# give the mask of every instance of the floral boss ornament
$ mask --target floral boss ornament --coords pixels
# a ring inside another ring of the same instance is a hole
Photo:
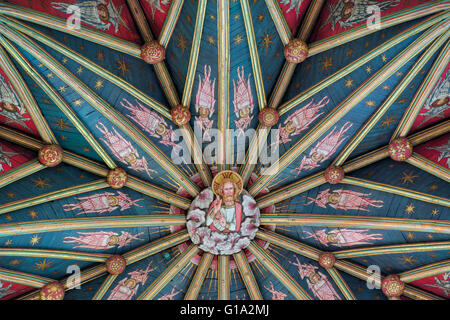
[[[243,182],[241,177],[236,172],[229,170],[219,172],[214,178],[211,188],[203,189],[192,202],[187,215],[187,221],[186,225],[192,242],[197,245],[202,250],[217,255],[230,255],[238,252],[247,247],[254,238],[260,224],[260,212],[256,202],[243,187]]]

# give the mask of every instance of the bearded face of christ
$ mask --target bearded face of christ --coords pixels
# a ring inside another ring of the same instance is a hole
[[[235,198],[235,194],[236,188],[234,182],[228,181],[223,184],[221,192],[221,195],[225,203],[234,202],[236,197]]]

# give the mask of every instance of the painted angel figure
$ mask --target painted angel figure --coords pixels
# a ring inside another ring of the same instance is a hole
[[[153,137],[158,138],[160,143],[167,146],[178,147],[174,140],[174,134],[172,126],[169,127],[165,120],[159,115],[155,112],[145,107],[140,103],[136,101],[137,105],[134,105],[124,98],[120,103],[123,107],[132,112],[126,115],[138,124],[143,130],[147,132]]]
[[[442,280],[435,276],[434,278],[435,282],[435,284],[425,284],[425,286],[434,287],[442,290],[447,297],[450,295],[450,272],[448,272],[443,274],[443,278]]]
[[[244,130],[248,127],[250,123],[253,118],[252,113],[254,108],[253,97],[251,90],[250,81],[250,74],[248,77],[246,82],[244,72],[244,66],[237,67],[238,80],[236,84],[235,78],[233,81],[233,89],[234,97],[233,102],[235,115],[239,119],[235,121],[236,128],[239,130],[239,135],[244,134]]]
[[[303,2],[303,0],[281,0],[280,3],[282,5],[289,5],[289,7],[286,11],[286,13],[288,13],[293,9],[295,9],[297,21],[300,14],[300,8]]]
[[[109,148],[114,155],[123,163],[128,165],[128,168],[132,169],[136,171],[145,171],[150,178],[152,179],[151,173],[156,173],[156,171],[148,167],[148,162],[144,157],[140,158],[138,153],[136,149],[129,141],[125,140],[115,128],[113,128],[114,133],[108,130],[103,123],[99,122],[96,126],[99,131],[103,134],[105,138],[100,138]]]
[[[325,22],[320,27],[320,29],[329,23],[332,31],[338,22],[341,28],[347,28],[361,22],[368,21],[366,20],[374,13],[367,8],[371,6],[376,6],[381,12],[400,4],[401,0],[352,0],[340,0],[335,4],[328,2],[329,15]]]
[[[157,300],[174,300],[174,297],[179,294],[179,293],[183,291],[181,289],[175,292],[175,288],[176,290],[175,286],[174,288],[172,288],[171,292],[164,295]]]
[[[313,233],[305,231],[302,231],[309,236],[302,238],[305,239],[313,238],[318,241],[322,244],[326,246],[329,244],[340,247],[357,245],[364,244],[373,244],[369,240],[383,240],[383,234],[368,234],[369,229],[347,229],[336,229],[332,230],[327,233],[325,229],[320,230]]]
[[[270,146],[284,144],[291,141],[290,136],[295,136],[299,134],[303,131],[307,129],[318,117],[325,112],[320,112],[320,109],[328,104],[330,100],[329,100],[328,96],[324,96],[319,102],[315,103],[313,98],[308,104],[303,107],[298,109],[286,118],[287,119],[283,122],[284,126],[283,127],[280,123],[278,128],[279,134],[279,140],[273,143]]]
[[[161,7],[161,5],[168,5],[170,2],[170,0],[145,0],[149,5],[151,9],[152,13],[152,21],[154,21],[156,11],[158,11],[162,13],[166,13],[165,12]]]
[[[148,279],[148,274],[156,269],[156,267],[150,268],[152,261],[151,261],[145,270],[141,269],[133,271],[127,274],[131,277],[123,278],[116,286],[111,292],[107,300],[131,300],[136,294],[139,288],[140,284],[144,285]]]
[[[310,150],[309,157],[304,156],[299,166],[291,171],[296,171],[296,176],[298,176],[302,170],[310,170],[314,168],[319,167],[319,163],[321,163],[329,159],[337,150],[337,148],[349,137],[343,135],[354,125],[350,122],[346,122],[340,129],[340,130],[336,132],[337,126],[334,127],[330,133],[329,133]]]
[[[25,107],[21,104],[18,97],[11,84],[6,82],[5,78],[0,74],[0,115],[6,116],[6,124],[11,123],[17,123],[25,128],[30,132],[30,128],[26,125],[25,121],[29,120],[23,116],[26,111]]]
[[[11,159],[15,156],[21,154],[19,153],[13,152],[9,152],[4,150],[0,144],[0,173],[1,173],[5,170],[4,166],[5,164],[11,168],[12,168],[12,166]]]
[[[449,139],[448,138],[447,143],[440,146],[427,147],[426,149],[434,150],[435,151],[439,152],[439,155],[437,161],[439,162],[443,159],[447,159],[446,163],[447,167],[450,167],[450,136]]]
[[[423,110],[418,115],[426,117],[417,125],[420,125],[425,122],[433,118],[438,117],[444,119],[444,112],[449,108],[450,104],[450,70],[448,70],[444,78],[438,84],[434,89],[427,99],[424,106]]]
[[[1,280],[0,283],[0,299],[14,293],[19,292],[19,291],[12,290],[11,289],[12,285],[11,283],[6,287],[4,287],[4,284]],[[24,290],[19,290],[22,291]]]
[[[214,97],[215,81],[215,77],[211,85],[210,75],[211,77],[211,67],[204,65],[204,77],[202,82],[201,76],[199,74],[199,85],[196,97],[195,111],[200,114],[195,118],[196,124],[204,132],[203,137],[203,141],[210,141],[211,137],[208,131],[212,128],[213,122],[210,118],[215,110],[215,103],[216,101]]]
[[[75,243],[79,245],[72,248],[86,248],[100,250],[106,250],[117,246],[120,248],[131,243],[132,240],[145,240],[143,239],[137,238],[144,233],[142,232],[135,235],[125,231],[121,231],[120,236],[118,233],[110,231],[107,232],[103,231],[96,232],[76,232],[80,235],[78,237],[68,236],[63,238],[67,241],[62,241],[65,243]]]
[[[60,2],[52,2],[51,4],[54,9],[61,11],[67,14],[73,14],[75,5],[80,13],[80,20],[85,23],[99,30],[108,31],[112,25],[114,28],[114,33],[117,33],[120,25],[121,25],[131,32],[131,30],[123,19],[122,14],[125,4],[118,7],[114,6],[113,0],[105,1],[107,0],[92,0],[88,1],[79,1],[74,3]]]
[[[265,286],[263,287],[267,290],[271,293],[272,293],[272,300],[285,300],[285,299],[287,296],[288,295],[282,292],[283,291],[275,290],[272,282],[270,281],[269,280],[270,286],[270,288],[269,288]]]
[[[351,190],[341,189],[334,190],[330,193],[329,187],[328,189],[321,191],[315,199],[310,197],[305,197],[310,200],[306,205],[313,203],[323,208],[327,208],[327,204],[334,209],[338,209],[346,211],[349,210],[360,210],[370,212],[366,207],[370,206],[374,207],[379,208],[383,207],[383,200],[374,200],[367,198],[372,194],[370,193],[365,194]]]
[[[78,210],[82,211],[76,214],[78,215],[89,213],[102,213],[107,212],[109,213],[119,208],[123,211],[132,207],[133,206],[144,207],[137,202],[145,199],[130,200],[132,199],[126,194],[122,192],[118,191],[117,195],[113,193],[109,192],[105,192],[96,194],[89,196],[77,198],[74,198],[79,201],[78,203],[68,204],[63,204],[64,211]]]
[[[319,268],[311,264],[301,264],[296,256],[296,262],[289,262],[289,263],[298,267],[298,272],[302,280],[305,278],[309,288],[313,293],[316,298],[320,300],[342,300],[339,296],[326,276],[321,271],[315,272]]]

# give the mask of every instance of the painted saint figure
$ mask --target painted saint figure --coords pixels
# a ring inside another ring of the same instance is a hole
[[[152,178],[151,173],[156,173],[156,171],[149,168],[147,160],[143,157],[139,159],[139,155],[135,147],[128,141],[124,139],[122,135],[114,128],[113,129],[114,133],[108,130],[103,123],[99,122],[96,126],[99,131],[103,134],[105,138],[100,138],[110,149],[113,154],[124,164],[128,165],[128,168],[132,169],[136,171],[145,171],[151,180]]]
[[[67,14],[74,14],[73,6],[76,6],[80,11],[80,20],[85,23],[99,30],[108,31],[112,25],[114,28],[114,33],[119,32],[119,26],[121,25],[131,32],[131,30],[127,25],[122,16],[122,12],[125,6],[123,5],[116,7],[113,2],[113,0],[105,1],[107,0],[93,0],[89,1],[81,1],[73,3],[59,2],[52,2],[51,4],[54,9],[61,11]]]
[[[334,190],[330,193],[329,187],[328,189],[321,191],[315,199],[310,197],[305,197],[311,201],[307,202],[306,205],[313,203],[323,208],[327,208],[327,204],[334,209],[338,209],[346,211],[349,210],[360,210],[370,212],[366,207],[370,206],[374,207],[379,208],[383,207],[383,200],[372,200],[367,197],[371,195],[371,193],[366,194],[358,192],[352,190],[340,189]]]
[[[7,169],[3,166],[6,165],[11,168],[12,168],[13,164],[12,166],[11,159],[15,156],[21,154],[19,153],[13,152],[9,152],[4,150],[0,144],[0,173]]]
[[[369,229],[347,229],[336,229],[332,230],[327,233],[325,229],[320,230],[313,233],[305,231],[302,231],[309,236],[302,238],[305,239],[313,238],[318,241],[322,244],[326,246],[329,244],[340,247],[357,245],[364,244],[373,244],[369,240],[383,240],[383,234],[368,234]]]
[[[450,295],[450,272],[448,272],[443,274],[443,278],[442,280],[440,279],[436,276],[434,277],[435,283],[436,284],[425,284],[425,286],[427,286],[437,288],[442,290],[447,297]]]
[[[343,135],[354,125],[350,122],[346,122],[340,129],[338,132],[336,132],[337,126],[334,127],[330,133],[329,133],[310,150],[309,157],[304,156],[299,166],[290,172],[296,171],[296,176],[298,176],[302,170],[310,170],[314,168],[319,167],[319,163],[321,163],[329,159],[337,150],[337,148],[349,137]]]
[[[269,280],[270,288],[264,286],[265,289],[271,293],[272,293],[272,300],[285,300],[287,296],[288,295],[282,292],[283,291],[276,290],[275,291],[274,286],[272,282],[270,281]]]
[[[109,192],[105,192],[85,197],[74,198],[80,202],[72,204],[63,204],[64,211],[79,210],[82,212],[77,213],[77,215],[89,213],[102,213],[107,212],[109,213],[119,208],[120,206],[120,211],[123,211],[132,207],[133,206],[144,207],[137,202],[145,199],[130,200],[132,199],[126,194],[122,192],[118,191],[117,195],[113,193]]]
[[[21,104],[18,97],[11,84],[6,81],[4,77],[0,73],[0,114],[6,118],[6,124],[11,123],[15,123],[20,125],[29,131],[30,129],[25,122],[30,120],[23,116],[26,112],[25,107]]]
[[[278,128],[279,132],[279,140],[273,143],[269,146],[284,144],[291,141],[290,136],[295,136],[299,134],[308,128],[312,123],[315,120],[325,112],[320,112],[320,109],[328,104],[329,100],[328,96],[324,96],[319,102],[315,103],[313,99],[306,105],[296,110],[292,114],[288,116],[284,122],[284,127],[280,123]]]
[[[2,299],[2,298],[15,293],[23,291],[24,290],[14,291],[16,290],[11,290],[12,285],[11,282],[8,286],[4,287],[4,284],[1,280],[0,282],[0,299]]]
[[[437,161],[439,162],[443,159],[447,159],[446,163],[447,167],[450,167],[450,136],[447,142],[447,143],[440,146],[426,147],[426,149],[434,150],[435,151],[439,152],[439,155]]]
[[[175,292],[175,288],[176,290],[175,286],[174,288],[172,288],[171,292],[164,295],[157,300],[174,300],[174,297],[179,294],[179,293],[183,291],[181,289]]]
[[[286,13],[288,13],[293,9],[295,10],[297,19],[297,21],[300,14],[300,8],[303,2],[303,0],[280,0],[280,4],[283,5],[288,5],[289,3],[289,7],[286,11]]]
[[[211,77],[211,67],[204,65],[204,77],[202,82],[201,76],[199,74],[199,83],[198,90],[196,96],[196,100],[195,109],[200,115],[195,117],[196,124],[203,132],[203,141],[210,141],[211,137],[209,131],[212,127],[214,121],[210,119],[215,110],[215,103],[216,101],[214,97],[215,91],[215,77],[211,85],[210,75]]]
[[[429,96],[426,101],[423,110],[418,114],[425,117],[416,125],[419,126],[424,123],[433,118],[438,117],[442,119],[445,119],[444,112],[450,107],[450,70],[448,70],[445,76],[437,85]]]
[[[151,9],[152,13],[152,21],[154,21],[156,11],[158,11],[164,14],[165,12],[161,7],[161,5],[168,5],[170,2],[170,0],[143,0],[148,3]]]
[[[309,289],[313,292],[314,296],[320,300],[342,300],[339,296],[326,276],[320,271],[316,272],[316,270],[320,268],[311,264],[301,264],[296,256],[296,262],[289,262],[289,263],[298,267],[298,272],[302,280],[305,278],[308,285]]]
[[[137,101],[137,105],[134,105],[124,98],[120,103],[123,107],[132,112],[132,114],[127,114],[127,116],[141,126],[142,129],[147,132],[153,137],[158,138],[160,143],[167,146],[178,147],[174,140],[174,134],[172,126],[169,127],[165,120],[159,115],[155,112],[145,107]]]
[[[113,248],[117,245],[119,249],[120,248],[131,243],[132,240],[145,240],[143,239],[137,238],[144,233],[142,232],[135,235],[125,231],[121,231],[120,236],[118,233],[110,231],[107,232],[103,231],[96,232],[76,232],[80,235],[78,237],[68,236],[63,238],[67,241],[62,241],[65,243],[75,243],[80,244],[72,248],[86,248],[100,250],[105,250]]]
[[[107,300],[131,300],[136,294],[139,288],[140,284],[143,286],[148,279],[148,274],[156,269],[156,267],[150,269],[152,262],[152,260],[144,271],[143,269],[133,271],[127,274],[131,277],[123,278],[116,286],[111,292]]]
[[[347,28],[352,26],[361,22],[367,21],[374,12],[367,9],[371,6],[376,6],[380,12],[384,11],[399,4],[401,0],[352,0],[340,0],[335,4],[328,2],[329,15],[325,22],[320,27],[321,30],[325,25],[330,24],[331,30],[333,30],[338,22],[341,28]]]
[[[237,198],[242,190],[242,188],[237,185],[236,180],[231,177],[238,177],[241,179],[237,174],[231,171],[223,171],[217,175],[218,178],[215,177],[213,184],[213,190],[216,195],[216,199],[211,204],[208,211],[206,221],[206,225],[209,226],[212,231],[229,232],[238,232],[240,231],[242,216],[242,207]]]
[[[248,127],[250,123],[253,118],[252,113],[254,108],[253,97],[251,90],[250,81],[250,74],[246,82],[245,79],[244,70],[244,66],[242,66],[237,68],[238,79],[237,84],[234,78],[233,81],[233,89],[234,97],[233,102],[235,115],[239,120],[235,120],[235,124],[238,131],[239,129],[239,136],[244,134],[244,130]]]

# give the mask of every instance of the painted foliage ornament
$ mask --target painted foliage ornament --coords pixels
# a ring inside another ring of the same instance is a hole
[[[107,175],[107,182],[112,188],[117,189],[121,188],[126,184],[127,180],[127,173],[121,168],[116,168],[111,170],[110,170]]]
[[[125,269],[127,264],[125,259],[123,256],[119,255],[113,255],[107,259],[106,264],[106,269],[110,274],[115,275],[121,274]]]
[[[396,161],[404,161],[410,157],[412,155],[413,147],[411,143],[407,138],[401,137],[399,138],[393,139],[389,144],[388,148],[388,152],[391,158],[392,159]]]
[[[172,119],[175,124],[179,126],[182,126],[186,124],[190,121],[191,115],[191,114],[188,108],[182,105],[178,105],[174,107],[173,107],[171,111],[171,113]]]
[[[388,275],[382,280],[381,285],[382,292],[388,297],[397,297],[401,296],[404,290],[405,286],[404,282],[401,281],[397,275]]]
[[[307,44],[303,41],[299,39],[292,39],[284,48],[284,54],[287,61],[287,62],[291,63],[296,64],[303,62],[308,56],[308,52],[309,50]]]
[[[341,182],[344,177],[345,174],[343,169],[341,167],[331,166],[325,170],[324,176],[325,174],[325,179],[328,183],[332,184],[336,184]]]
[[[65,290],[63,285],[59,282],[58,281],[55,281],[48,283],[41,288],[40,291],[40,299],[43,300],[63,300],[65,294]]]
[[[258,117],[259,121],[263,126],[267,127],[271,127],[275,125],[278,121],[279,120],[279,116],[278,111],[272,108],[267,107],[262,111],[259,113]]]
[[[162,62],[165,58],[165,48],[161,45],[155,40],[151,40],[153,41],[147,42],[141,47],[141,56],[144,61],[150,64],[156,64]]]
[[[334,265],[336,260],[335,256],[331,253],[327,252],[324,252],[319,255],[319,257],[318,262],[320,266],[326,269],[332,268]]]
[[[40,149],[38,156],[40,163],[48,167],[54,167],[61,163],[63,159],[63,149],[58,145],[46,145]]]

